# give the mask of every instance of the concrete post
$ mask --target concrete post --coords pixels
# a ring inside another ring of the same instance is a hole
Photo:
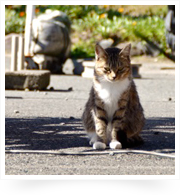
[[[19,70],[23,70],[24,68],[24,40],[23,36],[19,36],[19,40],[18,55],[18,65],[17,69]]]
[[[28,57],[32,56],[31,48],[32,34],[32,21],[35,15],[35,5],[27,5],[26,8],[26,18],[25,33],[25,51],[24,49],[25,58],[26,56]]]
[[[11,45],[12,43],[11,48],[11,71],[16,71],[17,69],[17,56],[18,42],[18,37],[15,35],[13,35],[12,37],[12,41]]]

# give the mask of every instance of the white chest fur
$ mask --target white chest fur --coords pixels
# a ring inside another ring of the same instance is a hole
[[[101,83],[96,83],[95,85],[95,89],[97,92],[99,96],[103,101],[105,105],[105,109],[107,113],[109,121],[110,120],[111,120],[115,112],[118,108],[118,101],[123,93],[125,91],[126,91],[130,83],[130,81],[127,77],[126,79],[119,81],[113,82],[109,82],[105,80],[101,81]]]

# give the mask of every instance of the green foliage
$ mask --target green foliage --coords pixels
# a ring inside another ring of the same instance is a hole
[[[86,45],[91,54],[94,50],[94,46],[96,42],[101,40],[102,39],[110,38],[114,39],[115,38],[122,41],[137,41],[148,40],[157,43],[160,47],[165,48],[166,48],[165,32],[164,20],[162,18],[155,16],[149,17],[143,17],[135,18],[127,16],[115,16],[114,15],[112,19],[109,19],[108,15],[106,15],[101,18],[99,17],[102,15],[98,15],[94,11],[92,15],[91,11],[85,18],[82,18],[73,22],[73,26],[72,27],[77,34],[76,36],[78,36],[83,33],[87,35],[84,38],[82,35],[80,39],[79,37],[79,41],[78,46],[81,42],[82,46],[86,41]],[[92,40],[88,45],[87,41],[88,37],[93,37],[94,41]]]
[[[83,40],[78,41],[77,43],[72,45],[72,48],[71,57],[76,58],[89,58],[94,57],[95,40],[92,38],[90,38],[90,39],[86,41],[81,41]]]
[[[21,17],[19,15],[20,11],[19,13],[14,10],[8,9],[6,7],[5,12],[5,34],[12,33],[12,32],[17,33],[22,33],[24,32],[25,22],[25,15]]]
[[[93,5],[71,5],[67,6],[63,5],[43,5],[35,7],[39,9],[37,15],[43,13],[47,9],[58,10],[62,11],[67,14],[70,19],[72,23],[72,35],[71,33],[72,41],[71,56],[76,58],[87,57],[94,57],[94,49],[95,43],[103,39],[112,38],[116,42],[117,40],[122,42],[125,41],[151,41],[158,44],[163,50],[167,50],[166,49],[164,18],[162,18],[166,15],[167,11],[166,7],[157,8],[157,6],[149,7],[147,11],[142,15],[139,9],[139,16],[133,16],[130,9],[125,12],[123,7],[120,11],[117,7],[109,7]],[[13,32],[20,33],[24,31],[25,20],[25,16],[20,17],[20,13],[26,8],[16,6],[15,8],[7,9],[7,7],[5,11],[6,17],[5,26],[6,26],[5,30],[6,34]]]

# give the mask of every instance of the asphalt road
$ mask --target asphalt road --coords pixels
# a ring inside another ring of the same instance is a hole
[[[85,103],[86,103],[92,83],[91,79],[83,78],[79,76],[73,76],[51,75],[51,82],[48,89],[53,86],[54,90],[38,91],[20,91],[6,90],[5,95],[5,118],[6,150],[27,150],[36,152],[37,150],[50,151],[70,152],[91,151],[90,147],[81,123],[81,117]],[[175,159],[151,155],[133,153],[108,155],[110,154],[96,155],[61,155],[34,153],[33,154],[27,153],[6,153],[5,158],[5,174],[8,175],[175,175]],[[139,150],[152,151],[175,155],[175,70],[162,70],[161,67],[173,67],[174,63],[160,62],[162,63],[144,61],[143,65],[140,70],[141,79],[135,79],[141,102],[145,112],[146,120],[146,124],[141,135],[146,143],[133,149]]]

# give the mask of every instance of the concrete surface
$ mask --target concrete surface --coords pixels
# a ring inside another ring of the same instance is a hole
[[[85,133],[82,126],[81,117],[85,103],[86,103],[92,83],[91,79],[83,78],[79,76],[73,76],[51,75],[51,81],[47,91],[20,91],[6,90],[5,108],[6,140],[6,150],[41,150],[46,151],[46,150],[70,152],[83,151],[91,151],[91,147],[88,144]],[[132,154],[98,155],[70,155],[64,156],[63,155],[18,153],[16,154],[6,153],[5,158],[5,174],[8,175],[175,175],[175,159],[150,155],[130,153]],[[173,62],[166,60],[157,61],[157,59],[137,58],[133,59],[135,63],[144,62],[140,69],[141,79],[135,79],[141,102],[145,111],[146,120],[146,124],[141,135],[146,143],[133,149],[160,152],[175,155],[175,71],[171,69],[162,70],[163,67],[175,67]]]
[[[18,71],[6,71],[5,74],[5,88],[8,89],[20,89],[20,90],[24,89],[28,89],[35,90],[33,89],[39,90],[46,89],[50,82],[50,71],[46,70],[22,70]]]

